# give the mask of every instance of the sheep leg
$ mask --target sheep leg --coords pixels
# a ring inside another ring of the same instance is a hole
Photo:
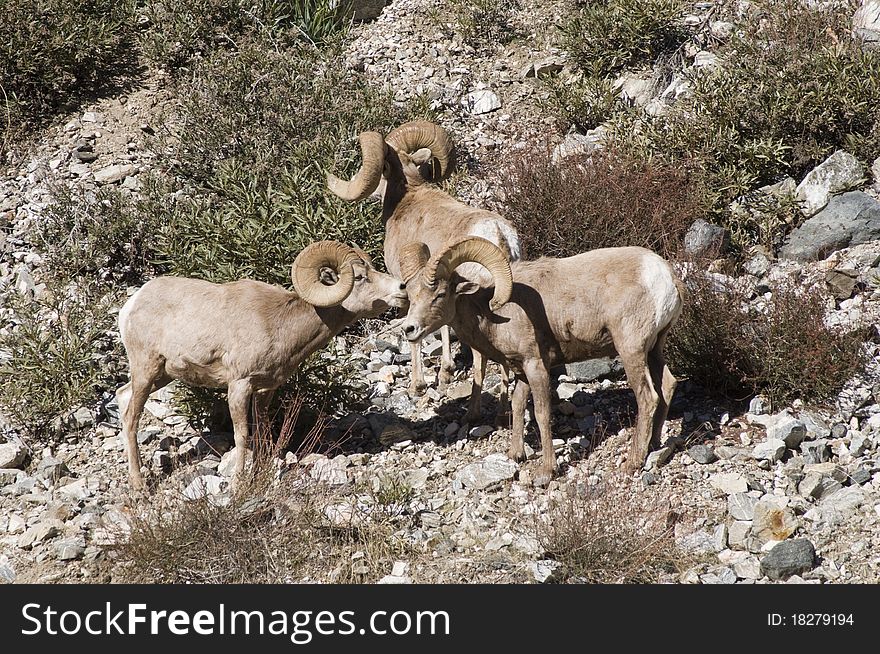
[[[660,396],[657,408],[654,415],[651,442],[651,446],[656,448],[661,445],[662,428],[667,418],[669,408],[673,397],[677,382],[665,362],[663,351],[666,333],[665,332],[658,337],[657,345],[648,353],[648,363],[654,388],[660,390]]]
[[[140,418],[149,395],[154,390],[167,384],[170,379],[163,376],[162,368],[163,362],[159,361],[143,365],[131,364],[129,368],[133,371],[131,380],[119,389],[116,393],[122,419],[122,436],[125,441],[129,468],[129,478],[132,489],[141,491],[144,487],[144,480],[141,468],[141,460],[137,440],[137,429]],[[142,370],[147,373],[142,376],[138,371]]]
[[[548,369],[541,362],[529,362],[524,368],[532,393],[535,417],[541,438],[542,448],[542,460],[535,481],[535,485],[540,486],[546,485],[556,473],[557,465],[552,443],[550,385]]]
[[[510,414],[511,410],[508,394],[509,374],[507,367],[502,364],[502,378],[501,391],[498,403],[498,409],[496,417],[496,427],[506,428],[510,426],[511,418]]]
[[[654,387],[644,351],[635,353],[620,354],[630,387],[633,389],[638,407],[638,414],[636,432],[633,436],[625,468],[630,473],[637,471],[644,465],[654,429],[655,416],[660,399]]]
[[[510,448],[508,452],[508,457],[515,461],[523,461],[526,459],[524,447],[525,412],[530,390],[529,384],[524,377],[517,375],[516,384],[512,396],[512,431]]]
[[[252,418],[254,439],[258,439],[262,438],[264,434],[271,441],[272,433],[271,426],[272,422],[268,415],[268,409],[276,389],[260,389],[253,393],[254,403],[254,410]],[[271,451],[271,442],[267,442],[266,444],[267,451]],[[265,425],[260,424],[265,420]]]
[[[411,355],[412,379],[408,390],[410,395],[414,397],[424,394],[426,388],[426,384],[424,380],[421,346],[421,341],[411,343]]]
[[[454,370],[454,365],[451,354],[450,333],[450,329],[448,325],[443,325],[440,330],[441,334],[442,349],[441,364],[438,379],[438,390],[444,390],[452,380],[452,374]]]
[[[228,403],[233,425],[235,446],[238,451],[238,457],[233,478],[233,484],[242,480],[247,456],[249,431],[248,416],[251,397],[254,389],[249,379],[232,381],[228,386]]]
[[[469,423],[476,422],[480,419],[481,411],[481,397],[487,363],[487,359],[480,354],[477,350],[473,349],[473,370],[474,378],[467,412],[464,418],[465,422]]]

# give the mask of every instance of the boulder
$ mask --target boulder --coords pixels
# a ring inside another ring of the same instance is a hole
[[[880,239],[880,203],[868,195],[860,191],[851,191],[832,198],[824,209],[805,222],[786,238],[780,252],[780,258],[802,261],[820,260],[825,258],[834,251]]]

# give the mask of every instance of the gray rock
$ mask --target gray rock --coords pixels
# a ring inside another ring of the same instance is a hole
[[[27,458],[27,451],[25,447],[16,442],[0,443],[0,468],[9,469],[20,468]]]
[[[516,475],[517,465],[503,454],[489,454],[481,461],[468,465],[456,472],[453,478],[461,482],[464,486],[476,490],[481,490],[500,482],[511,479]]]
[[[850,474],[850,479],[852,484],[857,485],[861,485],[866,483],[872,479],[871,473],[865,468],[860,466],[854,470]]]
[[[592,381],[610,375],[614,372],[616,359],[605,357],[604,358],[592,359],[574,363],[569,363],[565,365],[566,373],[568,376],[583,382]]]
[[[660,467],[669,461],[673,456],[676,448],[669,446],[665,446],[650,452],[646,458],[644,469],[649,470]]]
[[[200,499],[206,497],[219,495],[225,491],[228,485],[226,480],[220,476],[212,475],[201,475],[193,479],[183,492],[184,498],[191,501]]]
[[[713,447],[711,445],[699,444],[688,448],[687,453],[695,462],[702,464],[710,464],[718,460]]]
[[[81,559],[85,551],[84,543],[77,539],[64,539],[54,544],[53,548],[57,559],[63,561],[68,561]]]
[[[70,471],[64,462],[54,457],[44,457],[37,466],[36,477],[55,483],[59,481],[63,476],[70,475]]]
[[[831,429],[827,422],[819,415],[813,412],[807,411],[800,411],[798,418],[805,425],[809,439],[822,438],[826,438],[829,436]]]
[[[843,150],[838,150],[806,175],[804,179],[798,186],[795,193],[795,197],[800,203],[802,212],[808,217],[813,216],[828,204],[831,195],[852,189],[864,180],[864,170],[857,158]]]
[[[761,572],[773,580],[781,580],[793,575],[803,573],[812,569],[815,561],[815,548],[809,540],[803,538],[780,542],[761,559]]]
[[[758,500],[750,496],[743,492],[728,495],[728,511],[733,518],[740,521],[752,521],[754,514],[754,510]]]
[[[726,566],[721,565],[709,566],[708,571],[704,574],[700,575],[700,581],[704,584],[735,584],[737,580],[737,576],[735,572]]]
[[[832,526],[845,522],[858,508],[865,501],[865,492],[859,487],[845,487],[829,495],[822,500],[817,508],[820,512],[821,520]]]
[[[495,431],[495,427],[488,425],[482,425],[472,428],[469,432],[469,437],[473,439],[480,439],[484,438]]]
[[[465,98],[464,103],[472,115],[479,115],[488,113],[500,109],[502,105],[500,100],[496,94],[488,89],[481,89],[470,93]]]
[[[830,455],[830,449],[827,439],[822,438],[812,441],[804,441],[800,446],[800,450],[804,457],[806,463],[813,464],[823,463],[829,461]]]
[[[555,147],[552,153],[552,161],[555,165],[570,157],[583,156],[589,155],[603,147],[602,144],[603,133],[598,130],[593,130],[586,135],[574,132],[566,135],[563,141]]]
[[[765,254],[759,252],[750,257],[743,265],[743,269],[745,273],[761,278],[769,272],[771,266],[771,262]],[[751,409],[751,405],[750,403],[749,413],[757,413]]]
[[[826,284],[831,293],[836,299],[841,300],[849,299],[853,294],[857,285],[858,271],[847,269],[836,269],[827,272],[825,278]]]
[[[873,44],[880,44],[880,0],[863,0],[853,17],[853,31],[859,36],[867,42]]]
[[[418,468],[404,471],[402,475],[404,483],[410,488],[416,490],[423,489],[426,485],[429,475],[429,471],[425,468]]]
[[[753,453],[754,458],[760,460],[767,460],[772,463],[781,459],[785,452],[786,448],[785,442],[779,439],[769,438],[767,440],[755,446]]]
[[[95,478],[81,478],[58,489],[59,493],[69,498],[77,500],[85,500],[92,496],[99,488],[99,481]]]
[[[94,174],[95,181],[100,184],[110,184],[118,182],[133,174],[137,171],[137,166],[128,164],[115,164],[102,169]]]
[[[555,59],[550,58],[527,64],[521,71],[522,78],[539,78],[550,75],[561,71],[563,67],[563,63]]]
[[[331,485],[345,485],[349,480],[347,469],[348,465],[348,459],[344,456],[337,456],[332,459],[323,458],[315,461],[310,471],[312,478],[320,482]]]
[[[18,539],[17,544],[19,548],[26,549],[30,549],[34,544],[44,542],[53,538],[60,534],[63,529],[64,525],[60,520],[54,519],[47,519],[27,529]]]
[[[530,561],[527,565],[534,579],[537,583],[551,583],[559,581],[559,574],[561,571],[561,565],[558,561],[547,559]]]
[[[745,493],[748,489],[748,483],[744,476],[738,473],[718,473],[713,475],[709,479],[710,485],[728,494]]]
[[[783,413],[777,416],[777,420],[767,426],[767,438],[779,440],[783,441],[786,447],[790,449],[796,449],[806,437],[807,431],[805,424],[799,420],[794,418],[788,414]]]
[[[729,244],[729,234],[724,228],[711,224],[702,219],[697,219],[689,228],[684,239],[685,251],[689,254],[697,256],[720,253]]]
[[[568,382],[564,382],[557,385],[556,392],[560,400],[567,400],[573,397],[580,389],[576,384]]]
[[[798,492],[805,497],[810,497],[817,500],[830,495],[843,487],[839,482],[829,477],[814,473],[808,473],[798,485]]]
[[[728,527],[728,546],[732,548],[746,548],[752,525],[751,521],[736,520]]]
[[[798,526],[798,522],[788,504],[788,499],[784,497],[766,496],[755,504],[752,528],[752,533],[763,543],[773,540],[784,540],[794,533]]]
[[[761,570],[760,562],[756,556],[751,555],[733,564],[733,569],[737,576],[742,579],[751,579],[755,580],[759,579],[763,576]]]
[[[20,473],[23,475],[26,473],[17,469],[10,469],[0,468],[0,486],[15,483]]]
[[[880,203],[861,191],[851,191],[832,198],[824,209],[795,229],[785,240],[780,252],[782,258],[803,261],[821,260],[836,250],[880,239]]]
[[[13,567],[7,562],[5,563],[0,563],[0,584],[11,584],[15,583],[16,578],[16,574]]]

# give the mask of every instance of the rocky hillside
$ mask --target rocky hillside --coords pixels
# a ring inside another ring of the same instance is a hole
[[[774,381],[725,394],[696,374],[682,373],[660,447],[634,477],[619,472],[634,428],[635,401],[616,360],[596,360],[560,369],[554,407],[554,448],[562,465],[560,477],[543,488],[532,483],[538,437],[530,427],[524,465],[505,458],[510,429],[495,424],[501,370],[491,365],[480,424],[461,424],[470,390],[468,354],[454,343],[459,368],[449,388],[437,390],[440,339],[426,339],[428,393],[409,397],[409,345],[389,321],[371,321],[336,338],[323,356],[323,370],[349,369],[360,401],[341,405],[297,448],[267,458],[268,478],[236,495],[229,490],[232,438],[222,423],[202,429],[171,385],[152,395],[137,435],[154,486],[148,497],[131,495],[114,391],[126,377],[113,316],[140,281],[105,262],[68,261],[58,282],[59,254],[93,224],[97,233],[106,228],[104,210],[147,205],[158,181],[169,185],[167,205],[181,206],[211,184],[185,174],[194,98],[184,95],[181,72],[151,63],[119,87],[50,120],[28,144],[11,148],[0,178],[0,364],[4,373],[0,414],[0,579],[6,582],[215,581],[493,582],[878,583],[880,574],[880,151],[865,159],[866,137],[787,161],[783,174],[757,171],[734,200],[716,192],[682,238],[678,269],[686,280],[707,280],[712,293],[731,298],[739,323],[763,325],[768,338],[786,339],[790,333],[775,326],[810,322],[807,299],[783,320],[780,288],[814,288],[821,314],[812,340],[801,341],[752,376]],[[673,51],[607,73],[614,105],[585,127],[558,95],[587,79],[567,27],[581,7],[572,2],[445,3],[432,0],[397,0],[372,4],[344,37],[338,60],[373,89],[387,91],[402,116],[416,104],[452,132],[459,151],[459,172],[448,187],[472,204],[505,211],[508,170],[535,148],[547,148],[556,164],[576,170],[595,154],[621,147],[615,136],[631,110],[644,112],[637,133],[650,133],[648,115],[664,120],[701,93],[700,74],[728,65],[725,45],[762,3],[684,2],[674,24],[684,35]],[[46,373],[38,385],[21,386],[33,362],[76,351],[69,340],[51,340],[86,295],[83,274],[112,290],[100,295],[111,320],[89,324],[90,351],[72,366],[102,372],[86,379],[87,397],[49,416],[38,429],[24,423],[20,409],[64,373]],[[870,1],[847,6],[847,18],[866,48],[880,39],[880,4]],[[689,318],[688,334],[715,333],[712,307]],[[204,527],[199,546],[219,563],[214,568],[176,538]],[[249,551],[258,536],[276,544],[251,557],[255,568],[236,562],[231,550]],[[806,392],[824,369],[843,370],[824,396]],[[109,232],[116,253],[136,250],[135,232]],[[58,197],[65,196],[76,228],[58,231]],[[708,366],[719,380],[730,374],[720,344],[709,342],[720,358]],[[22,342],[30,314],[51,335]],[[838,333],[858,337],[852,349],[822,349]],[[232,150],[260,125],[242,125],[224,147]],[[215,176],[203,210],[224,196]],[[352,149],[349,133],[335,156],[344,159]],[[220,526],[246,524],[251,536]],[[378,208],[370,204],[363,215],[378,221]],[[840,351],[850,360],[842,363],[827,353]],[[162,267],[138,269],[146,278]],[[712,120],[696,111],[690,120]]]

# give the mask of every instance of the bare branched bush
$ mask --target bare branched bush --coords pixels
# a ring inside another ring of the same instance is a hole
[[[633,482],[621,478],[581,489],[552,504],[550,511],[537,520],[537,537],[547,555],[563,564],[569,580],[591,583],[656,583],[663,573],[680,572],[687,568],[688,556],[676,548],[672,526],[666,523],[667,509],[659,499],[644,497],[645,490],[630,487]]]
[[[211,496],[193,500],[182,497],[173,478],[167,482],[175,487],[158,493],[135,508],[128,536],[107,548],[117,562],[116,571],[121,581],[137,583],[289,583],[307,580],[346,583],[373,582],[388,571],[393,561],[408,554],[406,545],[396,538],[393,517],[368,502],[369,495],[326,486],[312,477],[310,469],[296,466],[287,470],[279,457],[292,445],[302,459],[322,441],[326,423],[319,421],[296,445],[297,426],[303,399],[294,397],[287,405],[282,426],[277,438],[264,423],[256,431],[254,459],[249,471],[225,502]]]
[[[516,225],[528,257],[547,256],[569,256],[592,249],[612,246],[641,245],[670,258],[682,249],[684,234],[692,222],[703,214],[700,192],[686,170],[631,158],[613,151],[595,153],[591,156],[569,157],[555,164],[547,148],[522,155],[510,165],[510,174],[502,182],[505,198],[501,212]]]
[[[843,330],[830,328],[825,322],[826,298],[818,287],[802,286],[790,280],[777,284],[767,302],[753,302],[749,292],[740,287],[727,284],[706,272],[694,271],[686,276],[688,295],[681,318],[671,332],[667,348],[671,366],[678,376],[690,378],[711,392],[738,400],[744,400],[757,393],[765,394],[776,407],[798,398],[806,402],[830,400],[864,364],[861,332],[857,329]]]

